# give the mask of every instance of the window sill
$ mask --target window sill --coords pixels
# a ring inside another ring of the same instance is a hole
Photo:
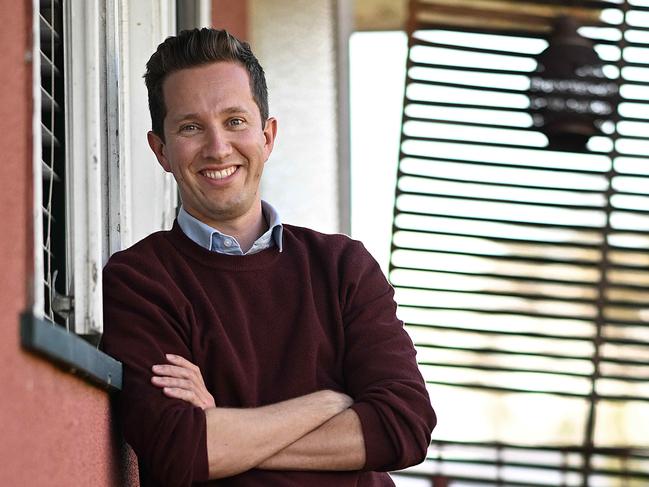
[[[82,377],[94,384],[113,392],[121,390],[122,386],[122,364],[76,335],[60,327],[42,319],[35,317],[30,311],[21,315],[20,332],[22,346],[27,349],[51,360],[74,374]]]

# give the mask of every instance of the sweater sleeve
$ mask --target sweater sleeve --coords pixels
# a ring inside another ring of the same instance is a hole
[[[342,287],[343,318],[345,329],[345,377],[348,391],[355,400],[353,408],[360,418],[366,449],[366,464],[363,470],[397,470],[419,463],[425,459],[432,431],[436,423],[436,417],[431,405],[424,381],[416,363],[416,352],[409,336],[396,316],[396,305],[393,298],[394,292],[376,262],[359,242],[355,242],[343,259],[343,280]]]
[[[127,256],[116,254],[104,269],[104,333],[101,344],[105,351],[123,363],[123,388],[119,399],[120,419],[126,441],[132,446],[144,471],[160,486],[188,486],[197,481],[208,480],[205,413],[201,409],[183,401],[165,396],[160,389],[151,384],[152,365],[166,363],[165,353],[174,353],[191,360],[189,315],[183,305],[184,299],[175,289],[174,282],[157,267],[148,264],[132,255]]]

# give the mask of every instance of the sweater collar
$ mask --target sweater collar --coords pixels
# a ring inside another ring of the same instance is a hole
[[[185,235],[193,241],[202,247],[215,252],[228,255],[249,255],[257,253],[275,246],[282,252],[283,248],[283,227],[278,213],[272,205],[262,200],[262,213],[268,225],[268,230],[256,240],[248,251],[244,253],[235,237],[223,233],[199,220],[190,214],[182,206],[177,218],[178,224]]]

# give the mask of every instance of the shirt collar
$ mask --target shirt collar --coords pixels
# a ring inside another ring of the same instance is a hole
[[[275,246],[282,252],[283,248],[283,227],[278,213],[273,206],[262,200],[262,213],[268,225],[268,230],[255,241],[249,251],[244,254],[236,238],[223,233],[192,216],[182,206],[177,217],[178,224],[187,237],[199,245],[209,250],[230,255],[250,255]]]

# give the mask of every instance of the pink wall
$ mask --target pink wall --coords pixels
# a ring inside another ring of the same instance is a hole
[[[132,455],[122,459],[124,448],[113,433],[108,394],[103,391],[37,357],[23,351],[19,343],[19,314],[28,307],[29,279],[32,273],[32,239],[31,216],[32,212],[31,135],[31,65],[27,58],[31,48],[31,0],[0,0],[0,45],[3,51],[0,57],[0,144],[2,148],[2,170],[0,180],[0,214],[3,227],[0,237],[0,421],[2,432],[0,436],[0,485],[59,486],[109,486],[134,485]]]
[[[232,34],[242,40],[247,40],[248,36],[248,4],[247,0],[212,0],[212,23],[213,27],[227,30]]]

